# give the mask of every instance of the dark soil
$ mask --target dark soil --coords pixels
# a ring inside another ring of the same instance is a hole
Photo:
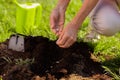
[[[0,73],[3,78],[3,80],[57,80],[55,79],[60,80],[111,80],[110,76],[104,75],[104,69],[102,68],[100,63],[96,62],[92,59],[91,60],[91,55],[93,51],[93,48],[89,47],[87,43],[83,42],[77,42],[72,46],[70,48],[64,49],[61,48],[56,45],[55,41],[50,41],[49,39],[41,37],[25,37],[25,52],[18,52],[10,50],[9,51],[7,47],[8,43],[8,39],[6,42],[0,44]]]

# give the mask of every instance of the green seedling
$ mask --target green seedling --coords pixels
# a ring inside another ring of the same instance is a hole
[[[20,58],[21,59],[17,59],[13,60],[15,61],[15,64],[20,65],[29,65],[34,63],[34,59],[35,58],[31,59],[28,58],[24,60]]]

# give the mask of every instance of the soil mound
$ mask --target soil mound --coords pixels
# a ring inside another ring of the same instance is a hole
[[[104,80],[111,80],[110,76],[104,75],[104,70],[101,66],[101,64],[91,59],[91,55],[93,51],[93,48],[89,47],[87,43],[83,42],[77,42],[72,46],[69,48],[65,49],[61,48],[56,45],[55,41],[50,41],[49,39],[41,37],[32,37],[28,36],[30,37],[25,37],[25,52],[18,52],[7,49],[8,41],[5,42],[0,44],[0,73],[3,77],[3,80],[57,80],[55,79],[62,80],[97,80],[95,79]],[[87,79],[84,79],[85,78]]]

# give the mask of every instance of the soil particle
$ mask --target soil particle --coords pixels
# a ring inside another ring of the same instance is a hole
[[[101,66],[101,64],[91,59],[91,53],[93,52],[93,48],[89,47],[87,43],[83,42],[77,42],[72,46],[70,48],[64,49],[57,46],[55,41],[50,41],[49,39],[41,37],[34,37],[28,36],[30,37],[25,37],[25,52],[18,52],[7,49],[8,41],[1,43],[0,48],[0,76],[1,74],[3,76],[3,80],[111,80],[110,76],[104,75],[104,70]]]

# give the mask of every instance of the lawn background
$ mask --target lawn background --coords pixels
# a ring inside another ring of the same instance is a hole
[[[90,45],[90,46],[94,48],[94,54],[97,59],[97,61],[101,62],[104,67],[105,65],[106,70],[110,72],[114,78],[115,79],[120,80],[119,74],[120,60],[120,33],[117,33],[117,34],[111,37],[107,37],[103,36],[100,35],[100,39],[98,40],[92,40],[86,42]],[[10,35],[15,34],[16,34],[15,28],[16,26],[15,18],[16,12],[16,7],[18,7],[14,4],[12,0],[0,0],[0,42],[4,42],[7,39],[9,39]],[[50,30],[49,19],[51,10],[54,8],[57,2],[57,0],[18,0],[19,3],[32,2],[38,2],[42,5],[43,9],[42,14],[42,19],[40,23],[41,23],[38,29],[34,30],[33,31],[31,35],[34,36],[41,36],[49,38],[51,40],[56,40],[57,38]],[[68,7],[66,12],[66,16],[65,25],[73,18],[82,5],[82,4],[81,0],[71,0],[71,1]],[[84,40],[85,36],[89,31],[90,30],[88,26],[89,22],[89,18],[86,18],[86,19],[82,25],[82,26],[78,34],[78,41]]]

